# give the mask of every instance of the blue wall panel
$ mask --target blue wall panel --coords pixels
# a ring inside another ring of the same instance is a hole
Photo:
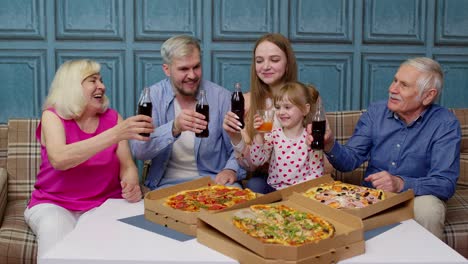
[[[340,109],[344,109],[349,105],[351,84],[352,82],[352,54],[318,54],[316,53],[306,54],[298,54],[298,66],[299,72],[298,77],[302,82],[312,84],[318,89],[320,93],[326,108],[331,110],[339,108]]]
[[[393,0],[391,1],[365,0],[364,43],[402,43],[423,44],[425,39],[426,9],[426,0]]]
[[[214,52],[212,56],[213,58],[213,67],[214,71],[213,75],[213,81],[217,83],[226,88],[233,90],[235,83],[239,82],[243,91],[248,93],[250,85],[250,75],[251,57],[251,53],[243,52],[237,52],[231,51],[229,52],[225,51],[223,52]]]
[[[44,2],[39,0],[17,0],[13,1],[0,1],[0,39],[45,39],[45,15]]]
[[[201,27],[203,23],[201,13],[203,1],[189,0],[173,0],[169,1],[163,0],[135,0],[135,23],[136,27],[135,38],[137,40],[159,40],[163,41],[174,35],[181,34],[188,34],[201,38]]]
[[[353,40],[353,16],[352,1],[344,0],[319,0],[313,1],[295,0],[291,2],[290,15],[290,39],[293,41],[303,41],[341,43],[351,43]]]
[[[250,90],[250,68],[253,45],[258,38],[267,32],[278,32],[290,38],[298,61],[300,81],[315,84],[323,96],[328,111],[365,109],[371,101],[386,99],[389,85],[400,63],[409,57],[428,56],[440,61],[446,73],[446,86],[440,100],[441,105],[453,107],[468,107],[468,91],[468,1],[461,0],[235,0],[80,0],[0,0],[0,113],[0,123],[4,123],[12,116],[37,117],[57,67],[65,60],[75,58],[91,58],[103,63],[102,73],[112,105],[125,117],[135,114],[136,101],[142,88],[165,78],[161,67],[160,46],[168,38],[177,34],[189,34],[201,39],[202,49],[203,76],[232,90],[235,82],[241,82],[243,91]]]
[[[279,21],[276,15],[278,11],[278,6],[275,0],[260,0],[256,1],[246,0],[219,0],[213,2],[214,7],[213,26],[213,40],[256,40],[258,36],[269,32],[279,31]]]
[[[468,45],[468,1],[462,0],[438,0],[437,3],[437,14],[436,37],[436,44],[459,44]]]
[[[0,116],[0,120],[8,120],[9,117],[23,117],[36,116],[40,115],[44,96],[46,94],[45,79],[45,51],[28,51],[24,50],[20,52],[11,50],[0,51],[0,74],[1,92],[0,103],[1,107]]]
[[[153,51],[137,51],[134,56],[135,74],[134,72],[135,80],[133,90],[134,91],[133,100],[131,101],[131,105],[134,105],[134,109],[136,109],[136,103],[143,88],[151,85],[167,77],[166,76],[163,71],[162,68],[163,61],[161,57],[159,52]]]
[[[111,39],[114,40],[123,40],[124,36],[123,13],[123,0],[82,0],[78,1],[66,0],[57,0],[56,15],[56,23],[57,39],[76,39],[99,40]]]
[[[467,107],[468,89],[468,55],[462,56],[444,55],[440,55],[435,57],[441,64],[444,69],[445,80],[441,98],[440,98],[440,103],[449,107]]]

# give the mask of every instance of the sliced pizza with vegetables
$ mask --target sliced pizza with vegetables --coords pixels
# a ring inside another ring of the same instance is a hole
[[[240,210],[236,212],[232,220],[234,225],[245,233],[265,243],[277,244],[293,246],[298,246],[310,242],[318,241],[332,237],[334,235],[335,229],[331,223],[319,216],[310,213],[299,211],[290,207],[281,204],[279,205],[254,205],[249,208]]]

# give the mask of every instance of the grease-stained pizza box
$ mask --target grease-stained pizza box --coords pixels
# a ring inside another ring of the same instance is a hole
[[[308,199],[294,192],[287,200],[276,201],[279,196],[277,194],[271,195],[266,195],[245,203],[234,208],[230,208],[223,211],[212,214],[204,212],[200,212],[198,227],[205,225],[216,230],[221,233],[229,239],[225,239],[231,246],[229,238],[251,251],[262,259],[274,261],[281,260],[285,263],[298,263],[313,256],[320,256],[329,252],[336,252],[337,249],[349,247],[364,240],[362,220],[358,217],[346,213],[329,207],[320,203],[309,203]],[[333,237],[315,242],[305,244],[298,246],[290,246],[275,244],[264,243],[257,239],[250,236],[234,226],[232,220],[234,215],[239,211],[252,204],[271,204],[269,205],[283,204],[292,208],[319,216],[333,224],[335,229],[335,233]],[[363,245],[356,250],[352,256],[363,253]],[[209,246],[218,246],[201,238],[200,242],[205,243]],[[197,228],[197,237],[199,232]]]
[[[386,197],[385,199],[376,203],[363,208],[343,209],[339,209],[341,210],[359,217],[363,220],[365,231],[409,219],[414,217],[413,207],[414,193],[411,189],[401,193],[384,192]],[[312,187],[325,183],[333,182],[335,180],[328,174],[316,179],[315,179],[292,186],[278,191],[285,200],[295,192],[299,193],[303,193]],[[312,199],[310,199],[311,201],[318,202]]]
[[[322,264],[336,263],[341,260],[365,253],[365,241],[361,241],[349,244],[343,247],[333,248],[327,250],[320,254],[313,255],[297,260],[274,259],[268,258],[264,258],[249,249],[241,244],[233,240],[211,226],[200,220],[197,229],[197,241],[227,256],[237,260],[242,264],[248,264],[252,263],[261,264],[303,264],[307,263]]]
[[[151,191],[146,194],[144,199],[145,217],[148,220],[186,234],[194,236],[196,235],[196,227],[198,212],[191,212],[174,209],[165,205],[166,198],[169,196],[182,191],[200,188],[217,184],[209,176],[169,187]]]

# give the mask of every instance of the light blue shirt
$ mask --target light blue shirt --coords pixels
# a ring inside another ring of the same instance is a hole
[[[205,89],[209,107],[209,137],[205,138],[201,138],[195,137],[194,153],[199,175],[194,175],[193,179],[203,176],[210,176],[214,179],[219,172],[225,169],[230,169],[237,172],[237,180],[245,179],[246,171],[239,166],[234,156],[234,152],[228,135],[222,127],[225,114],[230,111],[231,103],[231,93],[224,88],[214,83],[203,80],[200,84],[200,89]],[[152,116],[155,130],[150,136],[151,140],[147,142],[134,140],[130,140],[130,144],[133,155],[138,159],[145,160],[152,160],[152,164],[150,168],[148,176],[144,184],[151,189],[155,189],[165,184],[164,177],[169,159],[170,159],[173,143],[178,139],[172,135],[172,128],[175,117],[174,101],[175,95],[170,80],[167,78],[150,87],[151,99],[153,105]]]
[[[387,171],[391,174],[399,176],[404,180],[404,191],[412,188],[416,196],[423,195],[433,195],[443,200],[448,200],[454,193],[460,169],[460,151],[461,131],[458,119],[449,110],[438,105],[431,105],[413,122],[407,125],[395,114],[387,108],[387,101],[383,101],[370,105],[358,121],[353,135],[345,145],[335,143],[330,152],[326,153],[329,160],[335,168],[341,171],[352,171],[365,161],[369,161],[365,176],[382,171]],[[372,187],[370,182],[362,182],[367,186]]]

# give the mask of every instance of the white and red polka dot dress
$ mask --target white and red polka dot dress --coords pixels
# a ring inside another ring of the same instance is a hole
[[[322,176],[324,167],[323,162],[323,156],[319,151],[313,150],[306,144],[306,137],[307,133],[305,129],[300,137],[293,139],[286,137],[281,128],[275,128],[272,132],[265,135],[264,145],[260,145],[254,142],[250,149],[251,160],[254,165],[259,166],[266,162],[270,162],[267,183],[276,189],[282,189],[286,187]]]

